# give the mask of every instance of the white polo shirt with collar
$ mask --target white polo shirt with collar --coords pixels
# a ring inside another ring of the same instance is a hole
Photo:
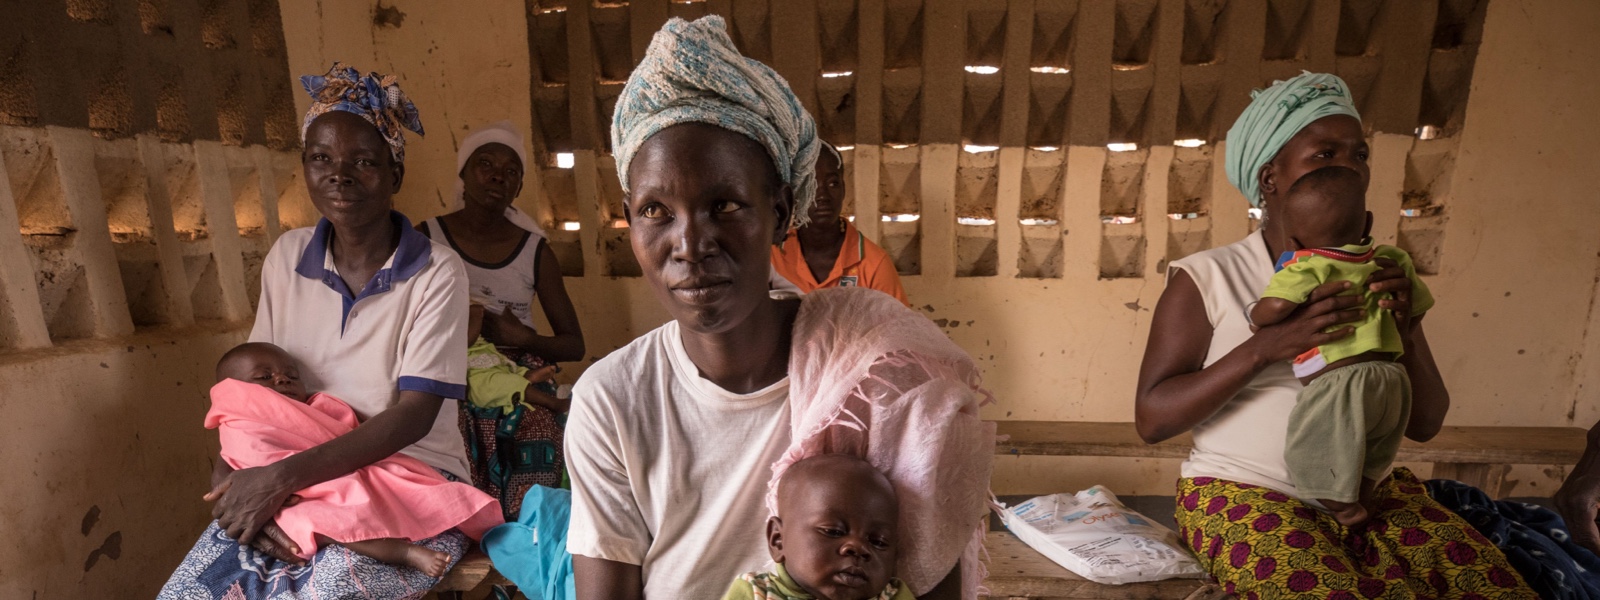
[[[418,232],[404,216],[394,211],[391,216],[401,232],[397,249],[358,295],[353,293],[337,273],[328,247],[334,231],[325,218],[314,227],[286,231],[271,249],[262,267],[262,291],[250,342],[268,342],[283,348],[300,363],[303,382],[309,391],[329,393],[350,405],[362,422],[395,405],[402,390],[425,391],[446,398],[427,436],[400,452],[464,479],[471,474],[458,424],[458,400],[465,397],[467,365],[468,282],[461,259],[454,251]]]

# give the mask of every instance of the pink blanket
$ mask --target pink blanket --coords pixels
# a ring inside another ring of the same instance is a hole
[[[979,559],[983,546],[995,436],[994,425],[980,420],[979,407],[993,400],[979,385],[980,372],[973,360],[928,319],[879,291],[862,288],[823,289],[806,296],[795,325],[789,366],[792,442],[785,456],[774,465],[768,497],[769,510],[776,512],[776,483],[787,468],[798,460],[819,454],[842,453],[863,457],[887,476],[896,489],[900,505],[900,550],[897,574],[918,596],[927,593],[959,562],[963,571],[963,598],[976,598],[984,570]]]
[[[490,528],[503,523],[501,508],[496,500],[468,484],[449,481],[425,463],[405,455],[397,454],[349,474],[302,490],[300,504],[281,509],[275,521],[302,550],[302,558],[309,558],[317,548],[314,533],[345,542],[397,537],[417,542],[456,527],[476,541]],[[326,442],[353,430],[359,423],[350,406],[326,393],[313,396],[309,404],[302,404],[262,386],[229,379],[211,388],[212,406],[205,419],[206,429],[218,429],[223,460],[236,469],[264,466]]]

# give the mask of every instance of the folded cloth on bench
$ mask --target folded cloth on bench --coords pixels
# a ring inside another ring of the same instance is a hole
[[[790,360],[792,445],[774,466],[767,499],[769,511],[776,515],[776,485],[789,465],[811,456],[836,453],[860,456],[884,473],[894,486],[900,505],[898,577],[920,596],[936,586],[960,560],[964,598],[975,598],[984,573],[979,558],[984,538],[995,437],[994,424],[981,421],[977,410],[993,398],[979,386],[979,370],[973,360],[923,315],[908,309],[891,296],[866,288],[831,288],[810,293],[797,318]]]
[[[466,483],[452,482],[421,461],[400,453],[351,473],[299,491],[300,503],[281,509],[274,520],[302,550],[301,557],[309,559],[317,549],[315,533],[343,543],[393,537],[418,542],[456,527],[472,539],[480,539],[488,529],[503,522],[499,502]],[[211,391],[212,406],[205,419],[205,427],[219,430],[222,458],[237,470],[268,465],[352,431],[359,423],[353,410],[345,403],[327,394],[316,394],[306,405],[281,395],[265,387],[229,379],[216,384]]]
[[[1507,501],[1496,501],[1483,491],[1458,481],[1435,479],[1425,482],[1429,495],[1443,506],[1463,518],[1501,550],[1512,565],[1544,600],[1600,600],[1600,557],[1571,541],[1564,520],[1555,512],[1536,505]]]

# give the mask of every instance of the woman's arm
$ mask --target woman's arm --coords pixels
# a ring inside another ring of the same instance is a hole
[[[1421,323],[1425,314],[1413,315],[1413,269],[1389,257],[1379,257],[1375,261],[1383,268],[1369,276],[1367,283],[1369,291],[1376,293],[1389,293],[1392,297],[1378,301],[1380,308],[1392,311],[1404,343],[1404,353],[1398,362],[1404,366],[1411,381],[1413,395],[1411,416],[1406,428],[1406,437],[1421,442],[1429,441],[1440,431],[1450,405],[1449,395],[1433,357]],[[1431,295],[1423,294],[1426,305],[1419,308],[1425,311],[1431,307]]]
[[[1325,333],[1326,328],[1361,319],[1360,295],[1336,296],[1350,284],[1336,281],[1318,287],[1296,313],[1278,324],[1265,327],[1209,367],[1204,366],[1213,331],[1198,288],[1188,273],[1176,269],[1156,307],[1136,390],[1136,428],[1146,443],[1157,443],[1194,428],[1228,402],[1263,369],[1272,363],[1289,360],[1310,348],[1351,335],[1351,326]]]
[[[294,492],[349,473],[395,454],[425,437],[436,419],[443,401],[440,396],[413,390],[402,390],[395,405],[362,423],[352,431],[330,441],[266,466],[237,470],[224,477],[206,497],[216,500],[213,515],[228,535],[243,544],[249,544]]]
[[[1426,442],[1438,434],[1450,406],[1449,393],[1436,364],[1421,324],[1423,315],[1412,318],[1411,334],[1406,341],[1404,353],[1399,362],[1405,367],[1411,382],[1412,394],[1411,416],[1406,428],[1406,437],[1421,442]]]
[[[637,565],[579,555],[572,555],[576,595],[579,600],[643,600],[643,595],[642,568]]]
[[[551,362],[570,362],[582,360],[586,351],[577,313],[566,290],[558,261],[545,242],[541,242],[537,249],[537,278],[536,285],[538,300],[553,331],[552,336],[542,336],[523,324],[507,311],[486,316],[484,336],[495,344],[520,348]]]

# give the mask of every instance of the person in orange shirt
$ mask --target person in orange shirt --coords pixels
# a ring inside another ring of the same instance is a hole
[[[905,304],[909,303],[892,260],[882,248],[866,238],[840,213],[845,195],[841,155],[836,148],[825,142],[816,162],[817,198],[809,212],[810,222],[806,226],[791,231],[781,245],[775,245],[770,253],[774,272],[805,293],[824,288],[860,286],[875,289],[891,295]]]

